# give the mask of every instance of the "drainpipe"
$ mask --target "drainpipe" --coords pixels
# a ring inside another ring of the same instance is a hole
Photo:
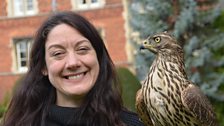
[[[52,0],[51,2],[52,12],[58,11],[57,10],[57,0]]]

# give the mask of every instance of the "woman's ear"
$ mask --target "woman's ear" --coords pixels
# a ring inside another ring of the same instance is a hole
[[[44,67],[41,72],[42,72],[43,75],[46,76],[48,75],[48,72],[46,67]]]

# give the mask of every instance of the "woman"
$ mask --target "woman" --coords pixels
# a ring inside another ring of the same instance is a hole
[[[15,94],[12,99],[7,112],[3,121],[3,126],[85,126],[123,126],[128,125],[133,126],[142,125],[142,123],[138,121],[138,117],[134,114],[125,110],[122,105],[122,101],[114,66],[102,40],[97,31],[88,21],[79,15],[72,12],[59,12],[48,18],[42,25],[37,32],[32,48],[29,69],[20,87]]]

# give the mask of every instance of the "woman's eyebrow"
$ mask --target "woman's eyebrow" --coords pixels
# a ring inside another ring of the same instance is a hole
[[[76,45],[80,45],[80,44],[88,42],[89,44],[90,42],[90,41],[86,39],[82,40],[81,40],[76,43]]]
[[[53,44],[51,45],[46,49],[49,50],[52,48],[59,48],[63,49],[64,47],[62,45],[58,44]],[[82,44],[83,43],[89,43],[91,42],[87,39],[82,39],[84,40],[81,40],[75,43],[77,44],[74,45],[78,46]]]
[[[64,47],[58,44],[54,44],[52,45],[51,45],[46,49],[49,50],[52,48],[61,48],[62,49]]]

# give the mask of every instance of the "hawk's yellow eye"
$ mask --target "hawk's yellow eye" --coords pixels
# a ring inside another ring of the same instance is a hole
[[[145,41],[142,43],[146,45],[147,43],[147,41]]]
[[[160,37],[156,37],[154,38],[155,42],[158,42],[156,43],[160,42],[161,38],[160,40]]]

